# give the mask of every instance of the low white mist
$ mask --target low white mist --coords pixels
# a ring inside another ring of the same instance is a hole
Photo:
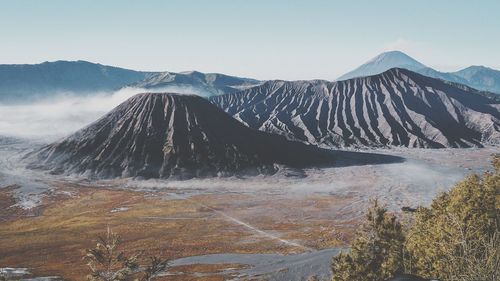
[[[48,141],[63,137],[93,122],[127,99],[139,93],[150,92],[171,92],[183,94],[196,94],[207,97],[207,93],[192,87],[170,86],[161,88],[149,89],[127,87],[111,93],[103,92],[85,96],[78,96],[75,94],[59,94],[55,96],[35,103],[17,104],[13,105],[0,103],[0,136],[47,140]]]
[[[195,179],[180,181],[154,179],[146,180],[126,180],[119,185],[131,189],[151,192],[160,191],[180,192],[185,196],[195,195],[210,192],[218,193],[255,194],[303,198],[304,196],[327,195],[342,197],[350,197],[352,202],[356,202],[356,208],[367,205],[371,198],[378,198],[392,210],[397,211],[403,206],[411,206],[428,205],[437,194],[447,190],[472,171],[453,165],[438,165],[424,161],[405,157],[406,161],[401,163],[314,169],[306,169],[304,178],[287,177],[284,173],[279,172],[273,176],[258,176],[245,178],[235,177],[223,178]],[[435,152],[430,150],[429,154]]]

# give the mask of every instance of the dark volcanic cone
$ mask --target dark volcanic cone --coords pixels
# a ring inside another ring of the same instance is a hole
[[[299,143],[286,140],[285,137],[258,131],[245,126],[206,100],[198,96],[161,93],[148,93],[134,96],[121,104],[96,122],[66,138],[45,147],[31,156],[35,161],[31,167],[47,169],[55,173],[86,175],[92,178],[132,177],[139,176],[147,178],[168,178],[172,176],[187,178],[195,176],[211,176],[230,175],[238,173],[271,173],[275,171],[274,164],[283,164],[294,167],[303,167],[311,165],[323,165],[331,162],[332,155],[327,151]]]

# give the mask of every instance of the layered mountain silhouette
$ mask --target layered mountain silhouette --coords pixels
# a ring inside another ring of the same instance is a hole
[[[46,62],[39,64],[0,65],[0,102],[21,102],[31,101],[59,94],[77,94],[82,95],[105,91],[116,90],[126,85],[137,82],[145,78],[152,73],[142,72],[109,66],[82,61],[57,61],[55,62]]]
[[[465,69],[452,73],[452,74],[465,80],[467,85],[474,88],[495,93],[500,94],[500,71],[490,68],[482,66],[471,66]]]
[[[336,80],[346,80],[354,78],[363,77],[379,74],[393,68],[403,68],[430,77],[440,79],[454,83],[463,84],[481,91],[485,91],[493,93],[500,94],[500,71],[482,66],[472,66],[456,72],[444,72],[438,71],[419,62],[401,51],[388,51],[377,56],[355,69],[341,76]]]
[[[334,157],[328,151],[300,143],[287,140],[284,136],[275,135],[248,128],[200,96],[162,93],[148,93],[137,95],[129,99],[89,126],[55,143],[46,146],[27,157],[33,162],[29,167],[47,169],[54,173],[78,174],[94,178],[135,177],[156,178],[182,178],[242,174],[274,173],[276,163],[298,168],[313,165],[321,165],[332,163]]]
[[[236,93],[211,98],[210,101],[250,127],[264,131],[283,135],[290,139],[328,147],[345,146],[395,146],[440,148],[445,147],[462,147],[481,146],[488,143],[500,143],[500,103],[483,96],[477,90],[461,85],[454,85],[440,80],[427,77],[405,69],[392,69],[378,75],[335,82],[321,81],[269,81],[260,86]]]
[[[56,97],[60,95],[68,95],[87,96],[114,91],[127,86],[156,90],[182,92],[192,93],[207,97],[221,94],[230,93],[260,84],[258,80],[243,78],[216,73],[203,73],[195,71],[178,73],[170,72],[144,72],[103,65],[84,61],[57,61],[38,64],[8,65],[0,65],[0,103],[22,103],[31,102],[50,97]]]
[[[203,73],[195,71],[177,73],[171,72],[144,72],[93,63],[85,61],[56,61],[37,64],[22,64],[0,65],[0,103],[21,103],[32,102],[49,97],[54,97],[60,95],[90,95],[114,91],[127,86],[132,86],[153,91],[161,91],[189,93],[207,97],[236,92],[260,85],[263,81],[226,75],[217,73]],[[448,73],[435,70],[398,51],[392,51],[381,54],[354,70],[342,76],[337,80],[345,80],[379,74],[392,68],[404,68],[426,76],[440,79],[455,84],[462,84],[483,91],[500,94],[500,71],[481,66],[472,66],[462,70]]]
[[[171,90],[181,92],[195,93],[201,96],[208,97],[222,94],[231,93],[261,84],[262,82],[253,79],[243,78],[216,73],[203,73],[195,71],[177,73],[171,72],[163,72],[148,76],[147,78],[133,85],[140,88],[151,89]]]

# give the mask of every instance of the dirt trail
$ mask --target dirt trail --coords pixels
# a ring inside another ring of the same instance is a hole
[[[207,209],[223,217],[228,220],[244,227],[248,229],[253,232],[254,232],[263,237],[269,238],[277,241],[285,245],[299,248],[305,251],[310,252],[315,251],[315,249],[290,241],[283,239],[277,236],[270,233],[264,231],[253,226],[223,212],[224,211],[217,210],[211,207],[192,199],[185,197],[179,195],[174,193],[170,193],[169,196],[177,199],[186,200],[196,205]]]

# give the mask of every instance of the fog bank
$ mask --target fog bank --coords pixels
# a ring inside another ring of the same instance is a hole
[[[67,135],[93,122],[127,99],[138,93],[149,92],[172,92],[184,94],[196,94],[203,95],[199,90],[187,87],[172,86],[158,89],[148,89],[127,87],[111,93],[102,92],[89,96],[79,96],[70,93],[62,94],[35,103],[23,104],[0,104],[0,136],[16,137],[20,138],[39,139],[50,141]]]

